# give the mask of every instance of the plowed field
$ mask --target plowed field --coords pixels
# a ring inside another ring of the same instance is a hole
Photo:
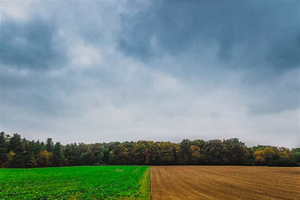
[[[213,200],[222,200],[226,199],[231,200],[284,200],[296,200],[300,199],[300,168],[261,167],[212,166],[155,166],[151,168],[151,195],[153,200],[184,199]]]

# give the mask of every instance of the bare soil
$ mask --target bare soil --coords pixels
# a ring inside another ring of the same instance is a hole
[[[153,200],[162,200],[177,199],[183,200],[187,199],[210,200],[222,200],[226,199],[233,200],[295,200],[300,200],[300,167],[257,167],[235,166],[153,166],[151,169],[151,196]]]

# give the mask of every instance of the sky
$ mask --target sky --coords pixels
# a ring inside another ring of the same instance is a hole
[[[200,139],[204,140],[238,138],[249,146],[261,144],[290,147],[300,147],[300,4],[298,0],[257,0],[253,1],[233,0],[228,1],[214,0],[142,0],[56,1],[1,0],[0,5],[0,130],[9,134],[18,133],[30,140],[45,140],[50,137],[64,144],[74,142],[93,143],[97,142],[146,140],[179,142],[183,139]]]

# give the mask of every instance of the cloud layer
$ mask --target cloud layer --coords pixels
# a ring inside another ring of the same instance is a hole
[[[72,1],[63,2],[3,1],[0,12],[0,54],[1,58],[0,85],[1,130],[11,133],[17,132],[30,139],[43,139],[50,137],[63,142],[91,142],[137,140],[168,140],[177,142],[184,138],[195,139],[208,139],[238,137],[249,145],[266,144],[291,147],[300,146],[299,133],[300,52],[299,1],[258,1],[252,2],[232,1],[228,2],[214,1]]]

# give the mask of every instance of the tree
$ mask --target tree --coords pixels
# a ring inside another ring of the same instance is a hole
[[[97,153],[96,160],[97,160],[96,164],[99,165],[104,164],[103,160],[104,156],[104,153],[102,152],[98,154]]]
[[[206,152],[206,160],[207,164],[228,164],[229,159],[227,155],[228,155],[228,152],[225,144],[220,140],[209,140],[205,146]]]
[[[7,152],[7,141],[5,135],[4,131],[3,133],[2,131],[0,134],[0,166],[1,168],[4,164],[4,163],[8,161]]]
[[[41,152],[40,152],[37,158],[37,162],[39,166],[43,167],[47,167],[51,165],[52,157],[53,156],[52,153],[51,153],[46,150],[45,150]]]
[[[32,168],[30,167],[36,167],[37,166],[37,162],[34,156],[33,152],[29,152],[26,156],[26,162],[25,166],[28,167]]]
[[[119,164],[130,164],[130,158],[128,149],[125,147],[123,147],[119,155]]]
[[[37,164],[34,153],[35,142],[33,141],[29,142],[31,141],[25,141],[25,166],[28,167],[36,167],[37,165]]]
[[[75,143],[70,143],[72,144],[67,144],[64,148],[64,150],[65,164],[71,166],[75,166],[80,164],[79,160],[78,149],[77,144]]]
[[[145,164],[148,165],[152,163],[152,153],[150,148],[146,148],[146,157]]]
[[[57,142],[54,147],[53,154],[53,165],[56,166],[63,166],[64,164],[64,157],[62,147],[60,143],[58,142]]]
[[[9,150],[14,152],[15,154],[12,159],[10,163],[10,166],[13,167],[25,167],[25,152],[24,141],[21,140],[21,136],[20,135],[15,133],[10,139],[8,146]]]
[[[174,144],[174,149],[173,147],[174,155],[174,164],[180,164],[180,152],[181,154],[180,148],[180,144]]]
[[[145,144],[137,142],[137,143],[134,144],[131,152],[132,159],[134,163],[135,164],[136,164],[140,165],[145,164],[146,160],[146,148]]]
[[[115,161],[116,157],[114,153],[114,151],[110,151],[109,154],[109,164],[116,164]]]
[[[173,146],[171,142],[160,142],[162,143],[158,143],[157,148],[158,146],[158,159],[159,157],[158,162],[159,160],[158,164],[174,164],[174,153]]]
[[[7,161],[2,165],[5,167],[10,167],[11,165],[11,161],[12,163],[13,158],[15,155],[16,154],[12,151],[10,151],[7,155]]]
[[[280,147],[279,150],[279,154],[280,158],[278,158],[278,160],[276,164],[276,165],[283,166],[290,165],[288,166],[293,166],[297,165],[297,163],[294,158],[294,155],[290,149],[284,147]]]
[[[104,158],[104,154],[103,150],[105,149],[103,145],[100,143],[95,143],[97,144],[93,144],[89,145],[89,147],[88,151],[90,155],[90,160],[91,158],[92,165],[99,165],[104,163],[103,158]]]
[[[300,164],[300,148],[294,148],[292,151],[295,162],[298,162],[296,163]]]
[[[224,140],[223,139],[223,144],[225,145],[227,153],[226,157],[228,158],[227,164],[234,165],[239,165],[244,164],[247,162],[249,154],[248,155],[248,151],[245,147],[245,144],[241,142],[240,142],[238,138],[230,138],[232,139]]]
[[[265,158],[267,166],[268,165],[276,165],[277,161],[275,160],[279,158],[279,152],[277,148],[270,147],[266,147],[263,151],[263,157]]]
[[[263,158],[264,152],[263,150],[257,150],[254,152],[255,164],[256,164],[260,166],[265,165],[266,163],[266,161],[264,157]]]
[[[146,163],[149,164],[160,164],[160,159],[161,161],[160,157],[159,146],[159,142],[154,142],[156,143],[152,143],[149,147],[147,151]]]
[[[290,149],[284,147],[280,147],[279,149],[280,153],[280,157],[284,159],[286,159],[293,160],[294,158],[294,157],[291,151],[290,150]]]
[[[81,164],[82,165],[91,165],[90,152],[85,152],[80,156],[79,160],[80,158]]]
[[[49,152],[53,152],[53,143],[52,138],[47,138],[46,145],[45,144],[45,149]]]
[[[256,156],[255,158],[255,162],[256,164],[261,166],[264,165],[265,165],[266,161],[262,156]]]
[[[190,151],[191,163],[194,164],[198,164],[198,163],[200,160],[201,156],[200,152],[200,148],[199,147],[195,145],[191,145],[190,147]]]
[[[271,147],[267,147],[263,150],[263,154],[266,159],[270,159],[270,160],[274,157],[275,157],[276,154],[273,148]]]
[[[108,164],[119,165],[144,165],[142,164],[153,165],[182,164],[208,164],[217,165],[221,164],[240,165],[256,165],[279,166],[293,166],[300,165],[300,148],[290,150],[289,148],[266,146],[260,145],[249,148],[237,138],[233,138],[225,140],[209,140],[211,141],[197,140],[191,141],[185,138],[181,143],[163,142],[144,141],[132,142],[117,142],[88,144],[82,143],[77,144],[73,143],[65,145],[65,146],[58,142],[53,145],[52,139],[48,138],[46,143],[38,141],[29,141],[14,133],[12,137],[0,131],[0,167],[36,167],[63,166],[96,165]]]
[[[185,139],[180,143],[179,160],[178,159],[179,163],[180,164],[189,164],[190,162],[190,158],[189,160],[190,155],[190,151],[191,141],[187,139]]]

